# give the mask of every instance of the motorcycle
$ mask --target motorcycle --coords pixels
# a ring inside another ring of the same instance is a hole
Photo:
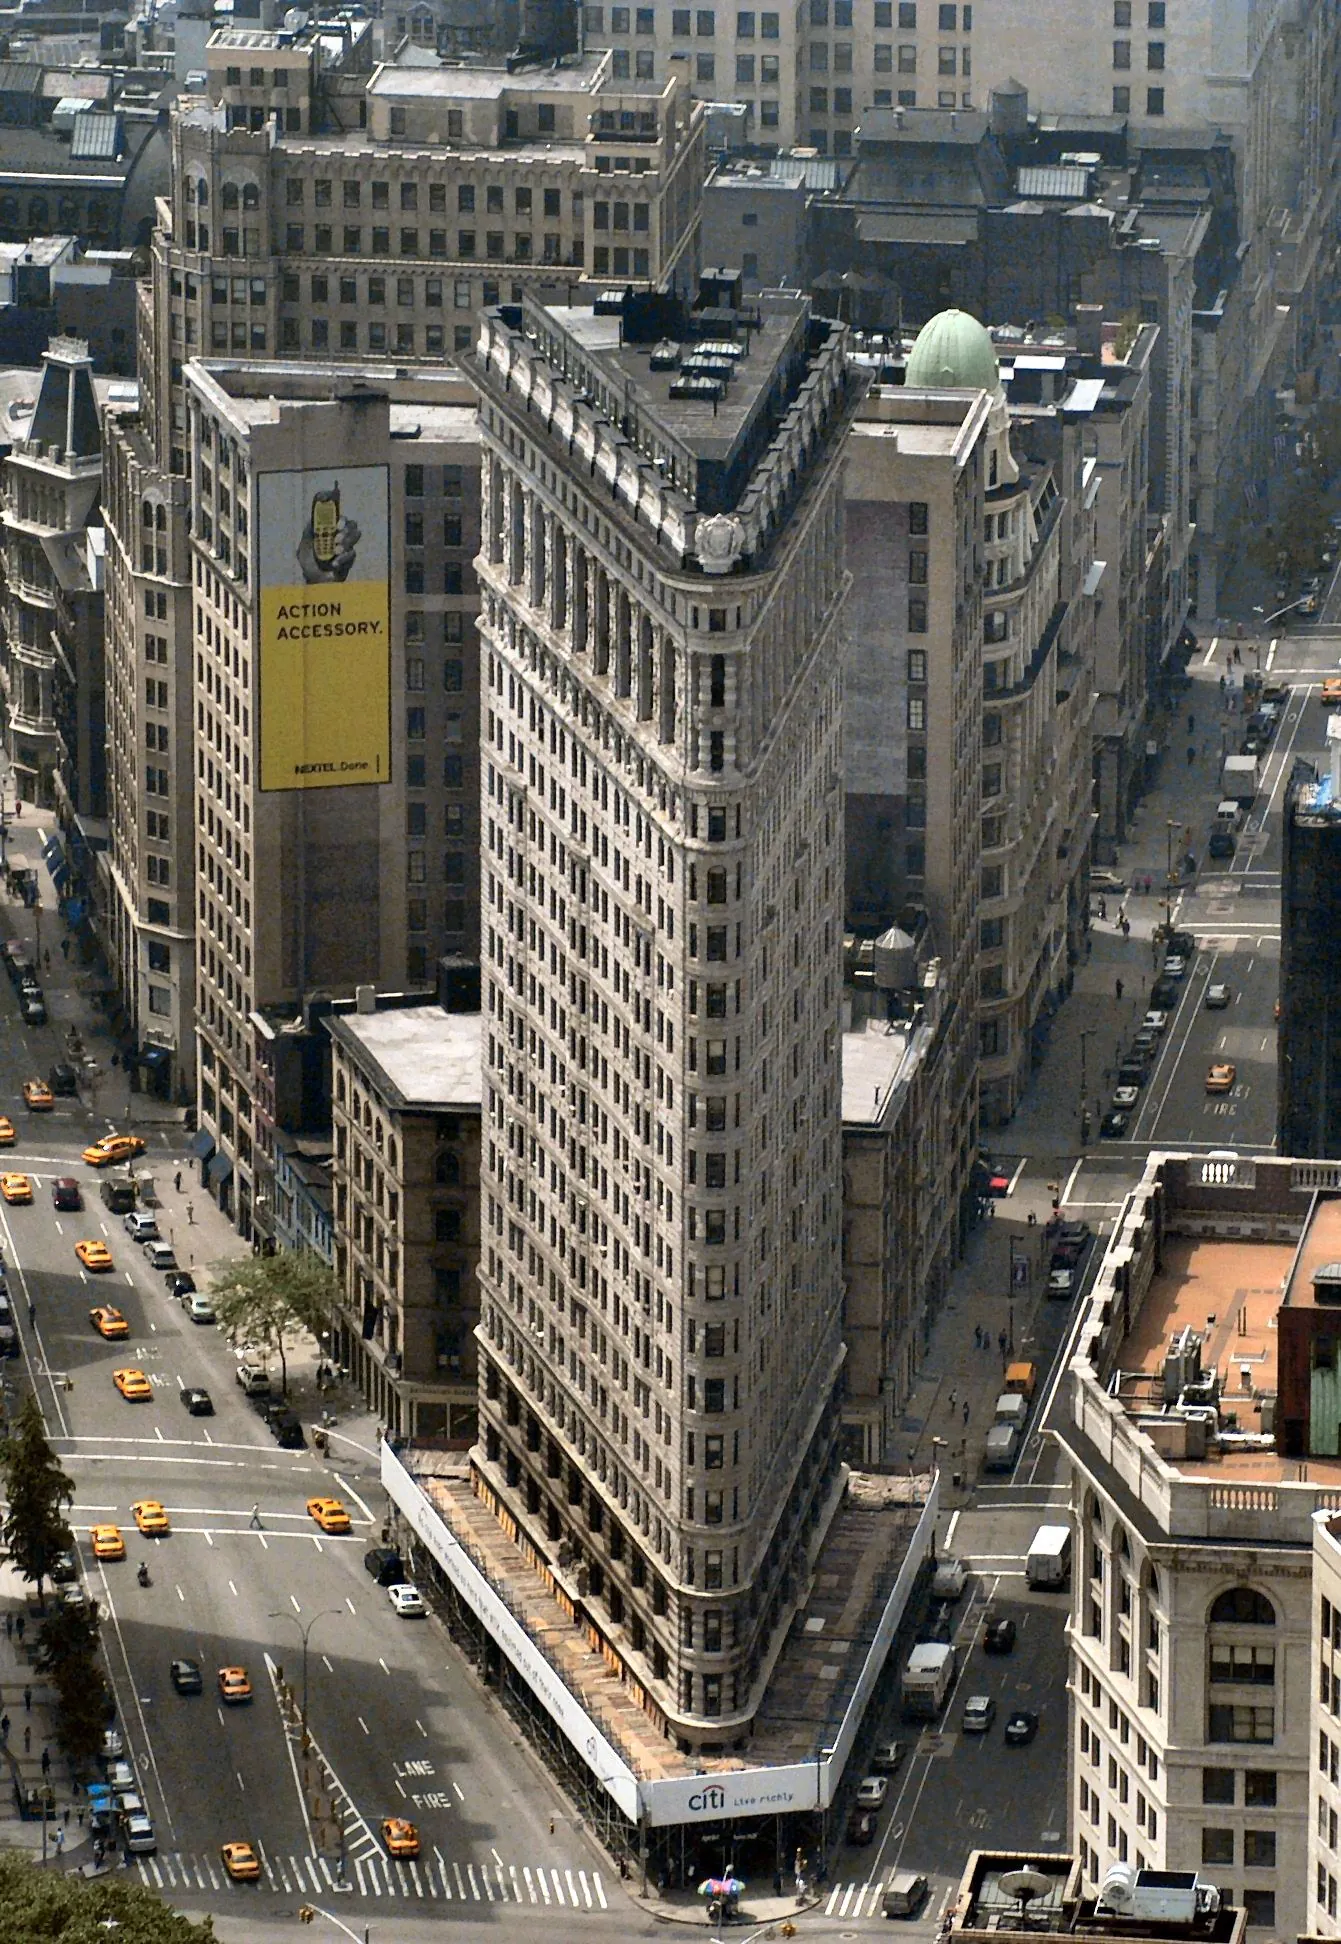
[[[139,1585],[146,1588],[150,1586],[151,1582],[151,1578],[147,1564],[141,1562],[138,1568],[137,1577]]]

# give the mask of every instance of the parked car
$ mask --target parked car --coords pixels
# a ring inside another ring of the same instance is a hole
[[[1126,1137],[1129,1125],[1129,1115],[1122,1110],[1111,1109],[1102,1119],[1099,1130],[1101,1138],[1110,1139],[1122,1139]]]
[[[983,1644],[985,1652],[989,1654],[1009,1654],[1013,1649],[1017,1635],[1016,1621],[1007,1617],[993,1617],[989,1615],[985,1618]]]
[[[846,1842],[853,1846],[868,1846],[874,1841],[878,1826],[877,1816],[872,1811],[866,1810],[854,1809],[848,1819],[846,1830]]]
[[[855,1800],[858,1809],[878,1810],[882,1807],[888,1795],[889,1781],[887,1776],[873,1774],[865,1777],[859,1785]]]

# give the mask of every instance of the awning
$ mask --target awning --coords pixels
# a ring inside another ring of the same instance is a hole
[[[207,1162],[205,1172],[206,1183],[213,1190],[228,1180],[233,1172],[233,1162],[222,1152],[215,1152]]]
[[[45,836],[42,845],[42,854],[55,888],[59,891],[63,889],[70,877],[69,867],[59,840],[50,833]]]
[[[141,1064],[157,1068],[171,1061],[171,1049],[159,1045],[150,1044],[139,1047],[138,1059]]]
[[[207,1130],[201,1129],[192,1135],[188,1143],[188,1151],[198,1160],[207,1160],[214,1152],[216,1144],[212,1136]]]

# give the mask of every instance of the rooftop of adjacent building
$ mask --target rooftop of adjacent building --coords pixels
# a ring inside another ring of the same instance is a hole
[[[961,460],[980,432],[987,407],[977,398],[964,396],[962,390],[925,389],[907,392],[899,385],[886,382],[884,353],[864,351],[859,342],[853,362],[874,372],[876,381],[858,405],[854,431],[864,438],[885,438],[896,444],[900,453],[915,457]]]
[[[527,93],[591,95],[600,92],[609,75],[610,59],[608,52],[591,52],[566,58],[561,64],[511,70],[505,67],[453,62],[431,67],[385,63],[370,80],[369,93],[394,99],[497,100],[506,95]],[[632,83],[619,82],[620,92],[638,92]],[[660,89],[654,83],[648,92],[659,93]]]
[[[1329,715],[1326,734],[1330,760],[1327,768],[1317,768],[1302,760],[1297,760],[1290,782],[1289,803],[1291,815],[1296,824],[1314,822],[1331,826],[1341,822],[1341,715]]]
[[[1341,1483],[1330,1391],[1311,1346],[1299,1366],[1299,1338],[1292,1334],[1287,1358],[1283,1318],[1300,1314],[1303,1336],[1334,1342],[1341,1330],[1341,1165],[1233,1154],[1219,1156],[1152,1155],[1140,1185],[1123,1207],[1091,1291],[1076,1361],[1097,1391],[1152,1450],[1151,1481],[1163,1465],[1173,1477],[1218,1487],[1299,1485],[1333,1493]],[[1316,1332],[1302,1318],[1312,1311],[1335,1318],[1337,1330]],[[1082,1429],[1098,1422],[1079,1398],[1075,1421]],[[1312,1390],[1326,1422],[1309,1418]],[[1286,1515],[1281,1508],[1277,1537],[1286,1538]]]
[[[227,403],[228,418],[242,430],[280,424],[286,412],[297,406],[329,407],[348,397],[388,398],[390,437],[406,445],[417,441],[478,446],[478,421],[475,392],[454,368],[412,367],[366,364],[314,365],[296,361],[200,359],[192,360],[187,370],[196,372],[203,388],[214,388]]]
[[[1125,1939],[1161,1940],[1163,1944],[1238,1944],[1247,1922],[1245,1910],[1194,1871],[1141,1870],[1125,1865],[1109,1872],[1099,1897],[1081,1894],[1082,1871],[1078,1859],[1066,1853],[974,1850],[969,1856],[947,1920],[951,1937],[991,1937],[995,1944],[1026,1944],[1042,1936],[1104,1938],[1116,1944]],[[1165,1911],[1163,1917],[1148,1914],[1153,1908]],[[1115,1901],[1104,1902],[1105,1890]]]
[[[908,1084],[927,1053],[944,998],[940,960],[930,956],[930,933],[923,927],[921,942],[896,925],[874,939],[845,938],[845,981],[843,993],[842,1070],[842,1118],[845,1132],[874,1133],[891,1125]]]
[[[437,1004],[382,1011],[354,1011],[328,1019],[328,1032],[368,1075],[371,1083],[390,1106],[399,1110],[432,1111],[480,1111],[482,1097],[480,1013],[450,1013]]]

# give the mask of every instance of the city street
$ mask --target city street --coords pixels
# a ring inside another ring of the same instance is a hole
[[[4,1166],[30,1175],[33,1203],[0,1207],[0,1229],[24,1361],[5,1370],[10,1390],[21,1367],[35,1386],[59,1455],[77,1484],[71,1519],[80,1543],[81,1569],[103,1610],[105,1651],[128,1753],[158,1838],[157,1854],[129,1857],[126,1865],[178,1905],[290,1917],[300,1901],[336,1899],[344,1913],[431,1899],[442,1908],[509,1904],[591,1919],[624,1904],[607,1858],[593,1847],[508,1718],[467,1670],[436,1619],[400,1619],[362,1564],[384,1518],[372,1427],[355,1421],[332,1435],[330,1455],[280,1450],[234,1380],[237,1357],[214,1326],[193,1323],[99,1196],[101,1176],[78,1158],[83,1145],[113,1125],[82,1099],[31,1114],[21,1102],[20,1084],[61,1052],[59,1030],[22,1028],[7,982],[0,981],[0,1106],[18,1130]],[[187,1167],[180,1126],[144,1126],[149,1150],[137,1165],[155,1177],[162,1234],[194,1268],[224,1252],[225,1226]],[[281,1673],[301,1703],[305,1631],[311,1738],[338,1782],[334,1802],[317,1760],[284,1725],[276,1686]],[[230,1885],[218,1856],[221,1843],[250,1840],[264,1859],[260,1884]],[[421,1831],[419,1860],[391,1862],[377,1826],[388,1815],[409,1816]],[[349,1536],[323,1535],[305,1511],[306,1499],[336,1494],[353,1518]],[[155,1540],[138,1534],[130,1506],[142,1496],[162,1500],[172,1532]],[[247,1668],[254,1698],[240,1706],[221,1702],[216,1671],[232,1664]],[[88,1533],[99,1522],[120,1526],[128,1557],[95,1563]],[[127,1339],[105,1342],[88,1320],[91,1307],[117,1305],[130,1325]],[[168,1670],[175,1656],[199,1663],[204,1693],[175,1693]],[[82,1212],[56,1211],[50,1189],[56,1176],[75,1176],[84,1195]],[[111,1375],[130,1366],[150,1378],[150,1402],[126,1402]],[[92,1275],[74,1255],[82,1240],[106,1242],[114,1268]],[[215,1415],[190,1416],[179,1399],[187,1385],[209,1389]],[[88,1840],[71,1824],[63,1866],[89,1864]],[[49,994],[58,1017],[74,1004],[58,959]],[[137,1584],[138,1562],[148,1562],[152,1585]],[[126,1096],[115,1082],[121,1126]]]

